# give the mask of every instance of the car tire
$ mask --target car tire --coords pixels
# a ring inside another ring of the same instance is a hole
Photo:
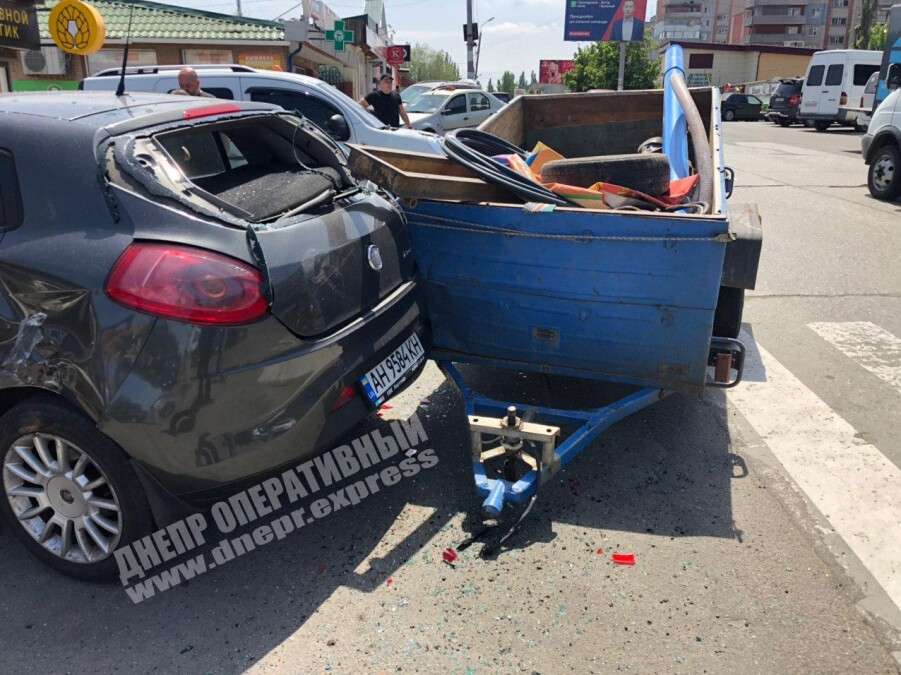
[[[718,337],[737,338],[740,331],[745,295],[745,289],[724,286],[720,286],[719,294],[714,317],[713,336]]]
[[[881,200],[895,200],[901,193],[901,152],[895,144],[886,144],[879,148],[873,153],[868,172],[868,187],[872,196]]]
[[[546,162],[541,169],[542,181],[550,183],[557,183],[586,188],[600,181],[636,190],[655,197],[663,194],[669,189],[670,170],[666,155],[654,153],[643,153],[587,157]]]
[[[814,127],[817,132],[824,132],[828,130],[831,126],[831,122],[827,121],[817,121],[814,123]]]
[[[732,110],[726,110],[723,114],[723,119],[726,121],[731,121],[735,120],[735,112]]]
[[[782,128],[788,127],[791,125],[791,121],[787,119],[779,119],[778,122],[779,126],[784,127]]]
[[[117,568],[113,554],[114,550],[153,531],[153,519],[143,488],[123,451],[87,418],[55,400],[37,398],[17,405],[0,418],[0,471],[2,478],[0,500],[0,516],[31,553],[54,569],[81,580],[98,581],[115,577]]]

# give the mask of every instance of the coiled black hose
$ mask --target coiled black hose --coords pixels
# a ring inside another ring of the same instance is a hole
[[[571,206],[570,202],[546,188],[493,159],[492,155],[514,154],[524,159],[528,156],[524,150],[494,135],[475,129],[458,129],[448,133],[443,140],[443,147],[448,156],[465,166],[488,182],[500,185],[527,202],[545,203],[563,206]]]

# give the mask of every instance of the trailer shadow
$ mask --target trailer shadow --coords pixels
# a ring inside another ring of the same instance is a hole
[[[291,638],[327,602],[344,589],[373,594],[411,566],[435,566],[425,572],[441,578],[441,552],[481,526],[468,458],[469,439],[462,402],[455,388],[445,381],[417,411],[440,460],[436,466],[307,526],[303,530],[134,606],[119,585],[78,584],[32,561],[7,530],[0,535],[0,573],[7,583],[0,604],[8,639],[27,660],[28,668],[52,672],[63,662],[71,672],[126,670],[242,672]],[[528,556],[532,542],[552,540],[559,525],[576,525],[598,537],[632,531],[650,536],[741,538],[732,518],[730,481],[747,474],[741,459],[731,453],[729,429],[720,392],[709,392],[704,399],[676,394],[613,426],[567,469],[543,487],[533,512],[508,544]],[[470,368],[466,374],[475,389],[527,402],[551,399],[556,407],[595,407],[622,395],[626,388],[574,380]],[[366,427],[387,429],[386,421],[373,417]],[[346,621],[360,621],[361,630],[368,625],[349,608]],[[454,520],[462,510],[465,514],[462,531]],[[328,650],[327,645],[313,642],[309,650]],[[432,602],[429,598],[412,596],[415,602]]]

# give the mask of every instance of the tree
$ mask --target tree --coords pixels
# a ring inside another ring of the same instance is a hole
[[[526,90],[528,86],[525,76],[524,70],[520,75],[517,84],[517,88],[524,90]]]
[[[507,93],[511,96],[515,95],[516,84],[515,75],[510,71],[505,71],[500,80],[497,87],[498,91]]]
[[[871,49],[871,41],[874,15],[876,11],[876,0],[863,0],[861,4],[860,24],[855,27],[855,36],[854,47],[858,49]]]
[[[585,91],[591,89],[604,89],[615,90],[617,85],[619,58],[619,42],[599,42],[584,48],[579,48],[574,58],[574,68],[565,74],[564,82],[571,91]],[[624,84],[624,89],[643,89],[655,87],[660,73],[660,62],[652,56],[657,46],[649,36],[642,42],[632,42],[627,45]]]
[[[873,25],[871,32],[869,44],[869,49],[881,51],[885,49],[887,38],[887,23],[878,23]]]
[[[487,91],[490,93],[494,93],[495,91],[492,79],[490,77],[488,84]]]
[[[538,91],[539,87],[538,78],[537,80],[536,72],[532,69],[529,86],[529,92],[534,93]]]
[[[410,75],[413,82],[426,81],[455,81],[460,79],[460,72],[458,67],[446,51],[433,49],[424,44],[418,43],[413,46],[410,65]]]

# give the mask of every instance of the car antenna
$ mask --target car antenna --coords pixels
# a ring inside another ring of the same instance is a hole
[[[115,94],[118,97],[124,95],[125,91],[125,78],[128,58],[130,39],[130,35],[132,24],[132,22],[135,6],[132,2],[126,34],[122,64],[119,82]]]

